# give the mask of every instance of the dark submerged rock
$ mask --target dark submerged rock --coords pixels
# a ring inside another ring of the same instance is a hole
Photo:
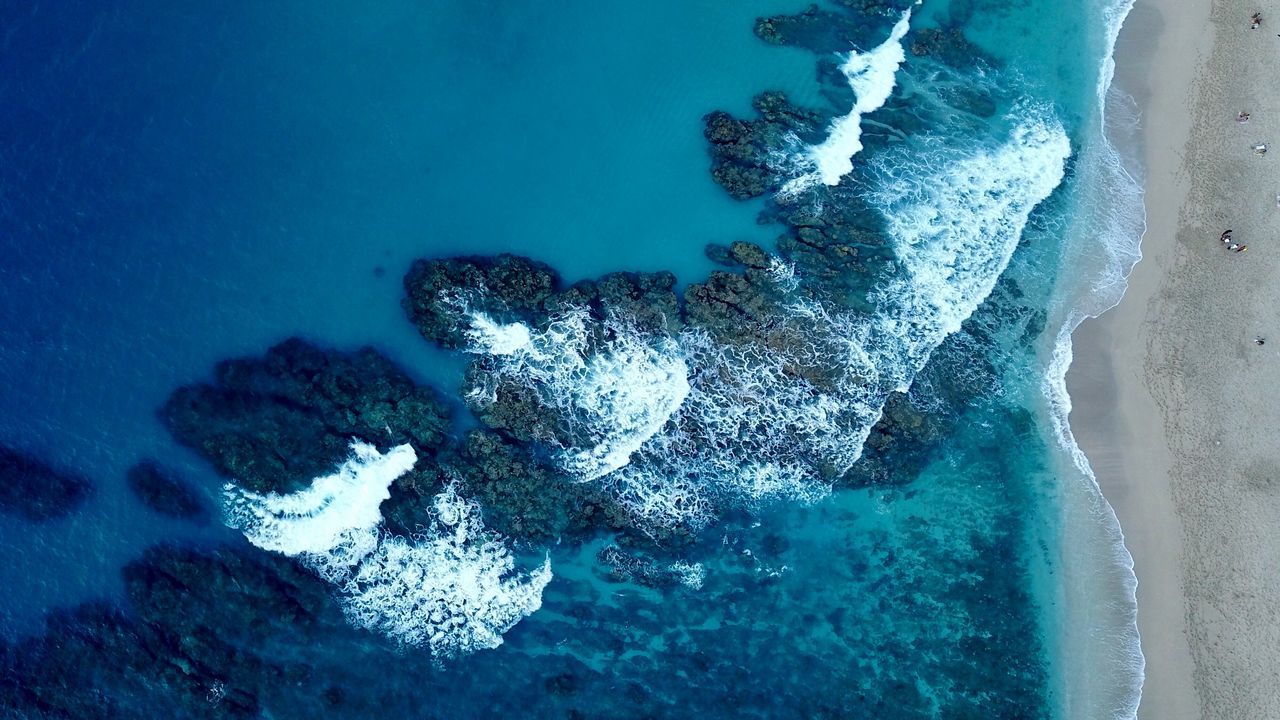
[[[306,486],[314,478],[330,472],[349,455],[349,443],[354,439],[385,447],[411,442],[420,455],[429,454],[443,442],[449,425],[448,408],[434,391],[417,385],[389,360],[368,347],[349,354],[324,350],[299,339],[290,339],[270,349],[264,357],[225,361],[216,366],[214,383],[186,386],[176,391],[161,410],[161,416],[174,438],[205,456],[220,473],[255,491],[291,492]]]
[[[150,460],[145,460],[130,468],[126,477],[127,483],[135,495],[142,503],[156,512],[174,518],[188,520],[200,525],[208,524],[210,516],[208,509],[198,492],[182,479]]]
[[[269,707],[281,708],[285,697],[292,716],[324,716],[324,697],[316,677],[342,678],[347,674],[333,664],[390,651],[382,642],[349,627],[324,583],[289,560],[245,548],[223,548],[208,552],[169,547],[154,548],[122,570],[130,613],[95,603],[52,614],[44,635],[23,640],[8,649],[0,676],[0,714],[9,717],[96,718],[152,718],[159,714],[175,718],[257,718]],[[347,656],[326,656],[307,649],[326,644]]]
[[[16,515],[32,522],[41,522],[65,516],[86,500],[93,489],[89,481],[73,473],[56,468],[28,453],[0,444],[0,512]]]
[[[923,28],[914,31],[907,37],[910,54],[920,57],[929,57],[956,68],[970,68],[978,61],[994,67],[998,66],[996,59],[968,40],[960,26],[948,28]]]
[[[686,583],[687,576],[680,566],[668,561],[664,562],[650,552],[637,548],[624,548],[612,544],[604,547],[597,553],[597,559],[601,564],[609,569],[608,579],[613,582],[631,582],[647,587],[658,589],[671,589]]]

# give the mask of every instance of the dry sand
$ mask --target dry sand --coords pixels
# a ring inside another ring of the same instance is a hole
[[[1138,578],[1139,624],[1147,667],[1140,717],[1161,720],[1184,718],[1280,718],[1280,230],[1280,36],[1280,0],[1265,0],[1257,6],[1236,0],[1139,0],[1121,34],[1117,57],[1117,86],[1134,95],[1141,110],[1148,228],[1128,292],[1119,307],[1079,328],[1068,385],[1074,401],[1072,426],[1122,524]],[[1217,238],[1228,227],[1249,250],[1241,255],[1228,252]],[[1263,27],[1250,31],[1248,18],[1255,9],[1263,12]],[[1268,155],[1256,156],[1250,148],[1261,141],[1271,145]],[[1248,124],[1234,121],[1240,109],[1253,113]],[[1257,335],[1270,340],[1264,347],[1253,344]]]

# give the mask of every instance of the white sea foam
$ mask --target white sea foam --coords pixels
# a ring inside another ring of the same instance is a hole
[[[883,106],[891,95],[896,83],[895,77],[906,56],[902,41],[910,26],[911,11],[907,10],[898,21],[885,41],[867,53],[850,52],[840,69],[849,83],[855,98],[854,104],[849,113],[833,121],[823,143],[805,149],[799,167],[810,168],[807,172],[788,181],[778,193],[784,197],[792,197],[820,182],[829,186],[837,185],[853,168],[852,158],[862,150],[862,117]]]
[[[1137,580],[1132,557],[1125,544],[1118,518],[1103,494],[1087,457],[1079,446],[1067,420],[1072,406],[1064,378],[1073,358],[1071,335],[1084,317],[1076,314],[1061,326],[1042,388],[1050,402],[1050,419],[1060,444],[1085,482],[1081,486],[1064,490],[1061,508],[1063,525],[1072,529],[1073,549],[1061,560],[1063,576],[1069,579],[1062,588],[1070,598],[1065,604],[1070,623],[1087,624],[1096,631],[1086,638],[1066,640],[1068,660],[1063,673],[1068,690],[1077,691],[1064,698],[1064,718],[1109,717],[1128,720],[1136,717],[1145,673],[1145,663],[1137,627]],[[1105,611],[1097,612],[1096,603],[1105,602]]]
[[[1106,717],[1129,720],[1136,717],[1146,673],[1137,621],[1137,579],[1118,519],[1102,492],[1090,462],[1078,444],[1068,420],[1072,407],[1065,380],[1074,355],[1072,336],[1079,324],[1116,306],[1124,293],[1132,267],[1141,259],[1139,243],[1147,228],[1141,185],[1111,141],[1112,135],[1135,136],[1137,118],[1123,116],[1133,101],[1112,87],[1115,65],[1113,54],[1118,34],[1134,2],[1121,0],[1102,6],[1104,52],[1096,87],[1097,119],[1078,165],[1079,209],[1073,213],[1064,265],[1071,268],[1078,283],[1059,295],[1054,313],[1059,328],[1042,388],[1050,407],[1049,417],[1060,444],[1084,481],[1063,491],[1063,527],[1073,528],[1072,551],[1064,556],[1062,574],[1067,622],[1095,629],[1086,635],[1068,634],[1065,640],[1061,717],[1078,718]]]
[[[990,293],[1009,262],[1034,207],[1060,184],[1071,148],[1064,129],[1042,109],[1023,106],[1008,141],[995,150],[951,157],[939,151],[926,164],[902,151],[883,154],[876,159],[877,183],[869,198],[883,213],[903,272],[880,287],[872,296],[880,309],[879,333],[885,340],[874,344],[879,355],[902,360],[893,364],[877,361],[893,378],[895,389],[905,390],[934,348],[956,331]]]
[[[288,495],[255,493],[228,483],[225,489],[228,524],[242,531],[251,544],[297,558],[341,590],[343,611],[354,625],[384,634],[404,644],[429,648],[436,656],[452,656],[501,645],[503,632],[540,607],[542,590],[551,578],[549,559],[527,577],[519,574],[503,537],[485,529],[478,504],[459,495],[451,484],[434,501],[435,514],[427,531],[409,540],[382,531],[379,505],[389,497],[390,484],[414,466],[417,454],[409,444],[399,445],[384,455],[371,445],[353,442],[353,456],[333,474],[315,479],[309,488]]]
[[[810,150],[822,183],[835,186],[852,168],[852,157],[862,150],[861,133],[861,121],[863,116],[881,107],[889,98],[895,86],[895,75],[906,57],[902,41],[909,28],[911,11],[907,10],[896,23],[889,36],[883,43],[867,53],[851,52],[841,68],[855,96],[855,104],[849,113],[834,122],[825,141]]]
[[[381,521],[379,505],[390,497],[390,485],[413,467],[418,457],[409,444],[399,445],[383,456],[373,445],[352,443],[353,457],[340,466],[335,473],[315,479],[307,489],[285,495],[274,493],[260,494],[229,484],[225,487],[227,523],[240,530],[257,547],[291,556],[303,556],[326,578],[340,577],[347,567],[369,553],[378,544],[375,531]]]
[[[705,582],[706,570],[702,563],[691,563],[682,560],[671,563],[667,568],[680,578],[680,582],[687,587],[694,590],[700,590]]]
[[[533,339],[528,327],[521,323],[499,324],[480,312],[471,317],[471,327],[466,333],[473,344],[474,352],[482,352],[494,355],[516,355],[520,353],[533,353],[537,352],[533,345]]]
[[[674,339],[645,337],[626,321],[612,317],[601,323],[593,323],[586,309],[576,308],[557,316],[544,331],[533,332],[522,323],[499,325],[481,313],[471,313],[472,352],[499,357],[488,386],[473,388],[468,395],[474,400],[491,403],[500,380],[513,378],[537,391],[541,401],[565,420],[567,434],[591,445],[565,449],[561,459],[566,470],[581,480],[594,480],[627,464],[632,454],[661,429],[689,394],[688,368]]]
[[[786,311],[771,321],[770,331],[780,342],[723,345],[697,329],[663,341],[642,337],[614,318],[595,329],[586,311],[572,311],[554,319],[544,331],[514,331],[473,313],[474,350],[495,358],[491,379],[515,380],[535,389],[547,404],[598,441],[585,449],[566,448],[561,460],[567,470],[585,479],[599,478],[637,518],[655,525],[699,525],[710,519],[715,504],[729,499],[749,506],[777,499],[812,501],[829,491],[829,479],[854,465],[890,391],[906,389],[933,349],[960,326],[990,292],[1008,262],[1032,209],[1060,183],[1069,145],[1059,125],[1026,108],[1007,142],[998,147],[938,158],[931,165],[888,154],[876,165],[881,182],[870,200],[884,212],[903,271],[874,292],[875,312],[868,316],[833,312],[820,303],[797,296]],[[784,292],[796,289],[794,269],[778,262],[769,272]],[[473,397],[491,396],[491,390],[476,388]],[[531,338],[519,344],[499,340],[508,337]]]
[[[698,328],[667,338],[646,337],[615,317],[595,321],[585,310],[571,310],[551,319],[545,330],[511,329],[472,312],[473,352],[485,354],[488,373],[470,393],[473,400],[489,401],[499,380],[529,387],[563,425],[561,463],[565,470],[584,480],[597,479],[645,526],[704,525],[724,502],[751,508],[778,500],[810,502],[829,493],[831,480],[852,468],[891,391],[906,390],[933,350],[967,318],[989,294],[1008,263],[1031,212],[1060,183],[1070,146],[1060,125],[1043,110],[1022,107],[1004,144],[943,152],[926,145],[932,159],[923,162],[907,149],[879,156],[873,165],[880,184],[868,200],[884,213],[901,270],[872,293],[873,313],[838,311],[801,293],[794,267],[778,261],[767,274],[785,299],[781,310],[745,334],[759,339],[725,344]]]
[[[383,534],[375,550],[355,567],[342,588],[345,594],[344,611],[354,624],[386,635],[411,646],[428,647],[436,656],[452,656],[500,646],[504,632],[541,607],[542,591],[552,578],[549,556],[534,572],[522,577],[516,570],[514,560],[503,537],[485,529],[478,503],[458,495],[455,486],[451,485],[435,497],[435,517],[429,530],[411,540]]]

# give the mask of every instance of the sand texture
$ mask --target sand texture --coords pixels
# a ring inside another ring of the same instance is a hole
[[[1067,380],[1074,400],[1073,428],[1120,520],[1139,576],[1139,624],[1148,667],[1140,718],[1280,718],[1280,281],[1280,82],[1280,1],[1251,5],[1234,0],[1194,3],[1183,0],[1139,0],[1121,35],[1117,56],[1117,85],[1134,96],[1141,110],[1148,228],[1128,292],[1118,308],[1083,326],[1076,336],[1076,361]],[[1218,238],[1228,228],[1248,252],[1231,253]],[[1261,10],[1263,26],[1250,30],[1250,15]],[[1252,151],[1257,143],[1269,144],[1265,156]],[[1241,110],[1251,113],[1247,123],[1235,121]]]

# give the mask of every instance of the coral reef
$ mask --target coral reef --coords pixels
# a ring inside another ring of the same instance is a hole
[[[312,640],[333,643],[353,634],[329,599],[322,583],[291,563],[254,552],[225,549],[207,554],[167,547],[154,549],[124,569],[123,576],[132,613],[93,603],[52,615],[45,635],[20,641],[10,648],[5,673],[0,673],[0,709],[25,717],[76,718],[147,718],[163,707],[165,716],[187,718],[260,718],[263,699],[306,680],[315,672],[297,653]],[[323,699],[301,695],[293,700],[324,715]]]
[[[754,30],[757,37],[771,44],[798,46],[820,53],[846,52],[852,48],[851,39],[858,37],[867,23],[857,16],[843,11],[822,10],[817,4],[811,4],[804,11],[794,14],[783,14],[757,19]]]
[[[479,257],[463,257],[446,260],[417,260],[404,278],[405,298],[402,305],[423,337],[446,348],[460,348],[466,344],[466,325],[458,322],[458,310],[481,296],[494,311],[520,318],[529,317],[543,310],[543,302],[562,288],[559,276],[550,266],[527,258],[504,254],[493,258]]]

